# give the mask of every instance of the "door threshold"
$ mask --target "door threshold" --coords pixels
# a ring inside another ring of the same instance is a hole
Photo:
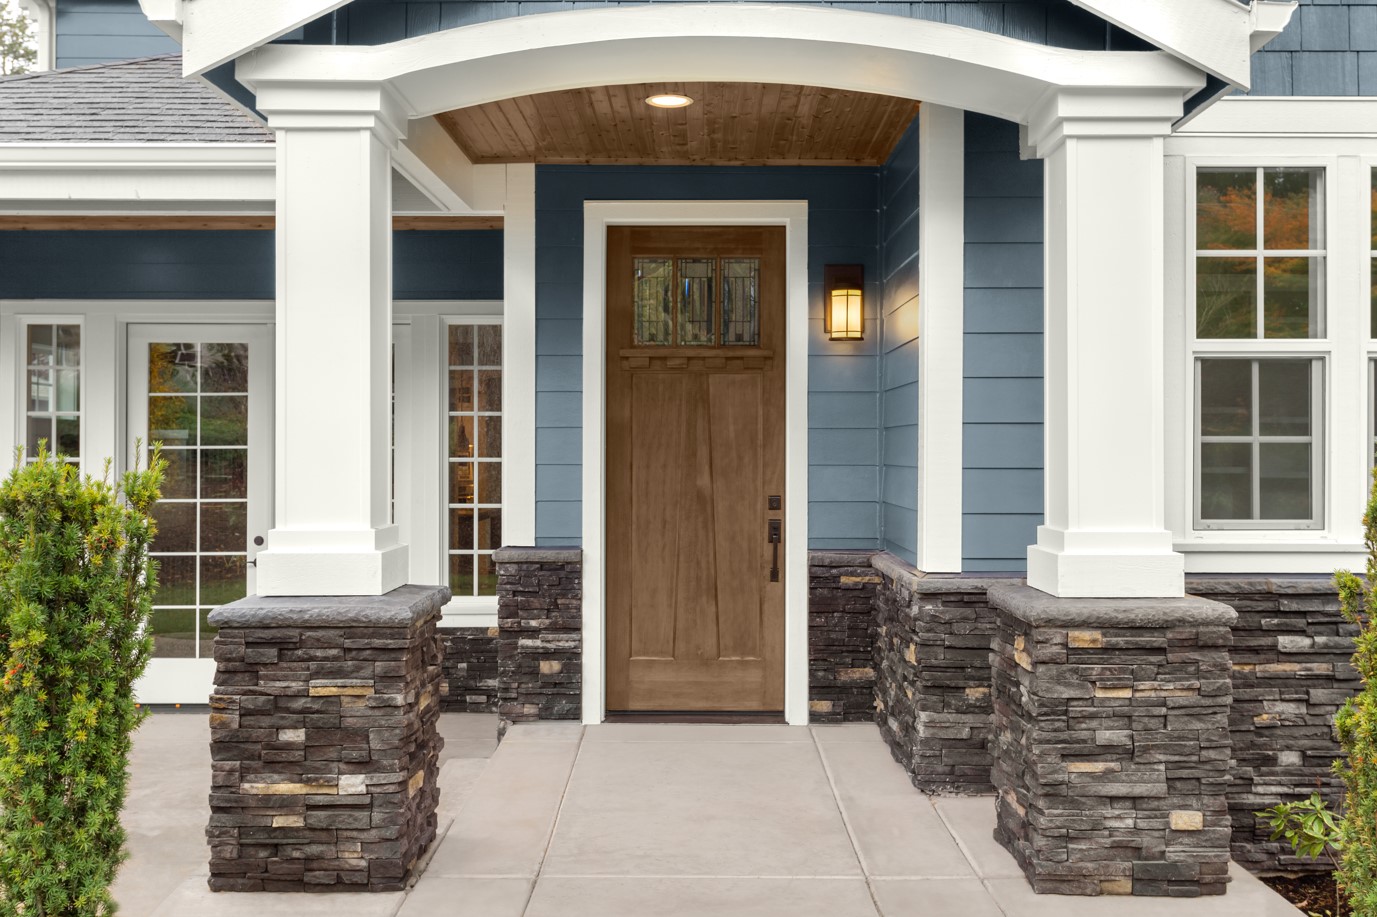
[[[604,718],[604,723],[612,724],[623,723],[678,723],[701,724],[787,724],[783,712],[717,711],[609,711]]]

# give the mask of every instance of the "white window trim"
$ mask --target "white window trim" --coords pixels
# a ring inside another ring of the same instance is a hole
[[[1377,163],[1377,138],[1266,136],[1182,136],[1168,138],[1166,167],[1168,260],[1166,284],[1167,518],[1176,550],[1185,554],[1187,572],[1327,573],[1339,566],[1352,566],[1364,552],[1360,519],[1368,465],[1356,462],[1365,451],[1367,422],[1358,422],[1359,411],[1366,411],[1366,359],[1372,343],[1360,325],[1368,316],[1368,166]],[[1201,167],[1308,167],[1324,169],[1326,318],[1323,338],[1300,340],[1196,341],[1194,336],[1195,170]],[[1197,529],[1195,525],[1195,360],[1198,355],[1245,354],[1323,356],[1327,359],[1319,433],[1325,438],[1323,467],[1316,469],[1325,483],[1319,514],[1323,524],[1317,528]],[[1266,108],[1255,110],[1265,123]]]
[[[582,626],[583,658],[582,713],[584,724],[600,723],[605,715],[605,428],[605,291],[607,228],[613,225],[783,225],[786,233],[785,529],[784,548],[785,622],[785,720],[793,726],[808,723],[807,400],[809,322],[807,276],[807,203],[786,201],[590,202],[584,204],[582,538],[583,605]]]

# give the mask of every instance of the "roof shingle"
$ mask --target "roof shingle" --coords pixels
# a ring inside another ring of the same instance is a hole
[[[209,143],[272,142],[272,132],[200,80],[181,77],[181,55],[162,56],[0,78],[0,143],[85,142],[99,143],[162,142]]]

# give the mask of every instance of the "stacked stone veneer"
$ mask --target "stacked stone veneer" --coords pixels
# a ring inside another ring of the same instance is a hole
[[[582,667],[582,554],[579,548],[547,548],[505,547],[494,553],[498,571],[498,711],[504,722],[579,718],[581,714]]]
[[[444,642],[443,687],[442,709],[446,712],[471,713],[496,713],[498,703],[498,647],[499,627],[463,627],[441,629]]]
[[[873,659],[876,634],[875,608],[877,587],[882,583],[881,575],[871,566],[872,551],[810,551],[808,628],[810,720],[819,723],[868,722],[875,716],[875,672]]]
[[[1280,801],[1304,798],[1317,789],[1335,804],[1343,797],[1341,783],[1331,770],[1331,762],[1341,753],[1331,722],[1340,705],[1361,687],[1351,661],[1355,628],[1343,619],[1332,579],[1325,575],[1280,577],[1192,576],[1187,583],[1188,592],[1226,603],[1239,612],[1233,631],[1232,666],[1233,704],[1230,721],[1234,763],[1228,801],[1233,823],[1232,856],[1241,864],[1257,872],[1324,870],[1324,864],[1296,857],[1284,841],[1270,841],[1270,829],[1253,814]]]
[[[406,586],[380,597],[298,598],[250,598],[216,609],[209,619],[218,630],[214,650],[217,668],[211,705],[210,888],[217,891],[399,890],[435,836],[439,753],[444,743],[436,728],[440,705],[442,649],[437,624],[450,592],[443,588]]]
[[[1230,827],[1226,796],[1230,777],[1230,649],[1235,612],[1226,605],[1202,599],[1060,599],[1024,586],[997,586],[988,591],[998,622],[994,657],[996,838],[1012,852],[1036,892],[1087,895],[1114,894],[1189,896],[1224,893],[1228,879]]]
[[[986,600],[986,589],[1000,580],[922,574],[888,554],[876,554],[871,563],[882,578],[875,605],[878,622],[875,648],[877,722],[896,760],[908,770],[915,785],[928,792],[980,793],[991,792],[991,733],[993,725],[991,654],[996,619]]]

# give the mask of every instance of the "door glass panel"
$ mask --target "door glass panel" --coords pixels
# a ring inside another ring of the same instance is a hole
[[[713,303],[715,262],[711,259],[679,259],[679,289],[678,316],[679,344],[687,346],[706,345],[711,346],[716,343],[714,324],[714,307]]]
[[[634,290],[635,340],[636,345],[668,345],[672,344],[673,322],[673,268],[671,258],[636,258],[634,262],[635,278]]]
[[[722,260],[722,330],[722,344],[727,345],[757,346],[759,342],[759,258],[738,258]]]
[[[161,569],[152,625],[155,657],[210,658],[214,633],[206,621],[211,609],[247,595],[249,448],[249,346],[241,342],[173,343],[156,342],[148,345],[148,445],[161,444],[168,466],[163,496],[153,510],[159,527],[151,550]]]

